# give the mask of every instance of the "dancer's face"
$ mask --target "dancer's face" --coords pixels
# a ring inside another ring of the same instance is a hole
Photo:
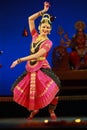
[[[48,23],[42,23],[40,26],[40,34],[45,35],[51,34],[50,33],[51,29],[51,25]]]

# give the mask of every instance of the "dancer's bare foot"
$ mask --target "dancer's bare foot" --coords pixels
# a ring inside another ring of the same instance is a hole
[[[49,110],[50,116],[52,120],[56,120],[57,118],[57,117],[54,111],[53,110]]]
[[[40,110],[34,110],[34,112],[33,110],[28,118],[28,120],[32,120],[34,117],[39,111]]]

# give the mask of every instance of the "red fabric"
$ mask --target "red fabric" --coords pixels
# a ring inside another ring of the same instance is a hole
[[[76,51],[74,51],[70,53],[70,61],[74,66],[75,67],[80,65],[80,57]]]
[[[30,85],[31,83],[31,76],[29,76],[33,73],[29,73],[25,76],[23,80],[19,82],[19,83],[14,89],[14,101],[30,110],[34,110],[38,109],[43,108],[52,102],[52,101],[57,93],[58,93],[59,89],[59,88],[52,79],[45,74],[40,70],[39,69],[36,73],[36,79],[35,79],[36,81],[34,90]]]
[[[44,42],[43,43],[41,46],[41,48],[43,48],[48,52],[49,52],[52,46],[52,42],[49,40],[47,40]]]
[[[31,33],[32,37],[35,35],[38,35],[38,33],[36,29],[33,29]]]
[[[57,105],[58,101],[58,98],[55,97],[52,101],[51,104],[53,105]]]

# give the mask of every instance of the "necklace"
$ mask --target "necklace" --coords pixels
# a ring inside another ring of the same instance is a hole
[[[36,45],[36,43],[32,43],[31,46],[31,52],[34,53],[35,51],[35,50],[41,42],[38,42]],[[35,46],[33,45],[35,44]]]
[[[40,36],[38,36],[34,43],[31,44],[31,52],[34,53],[35,51],[35,50],[39,45],[40,44],[47,39],[49,38],[44,38]],[[35,43],[35,47],[34,45]]]
[[[36,39],[35,41],[37,44],[38,41],[42,41],[46,39],[48,39],[48,37],[39,35]]]

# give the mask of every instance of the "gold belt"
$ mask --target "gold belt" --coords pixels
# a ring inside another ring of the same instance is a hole
[[[37,59],[33,60],[31,60],[32,62],[37,61],[41,61],[47,59],[44,57],[38,57]]]
[[[45,60],[47,58],[43,57],[39,57],[38,59],[37,57],[37,61]]]

